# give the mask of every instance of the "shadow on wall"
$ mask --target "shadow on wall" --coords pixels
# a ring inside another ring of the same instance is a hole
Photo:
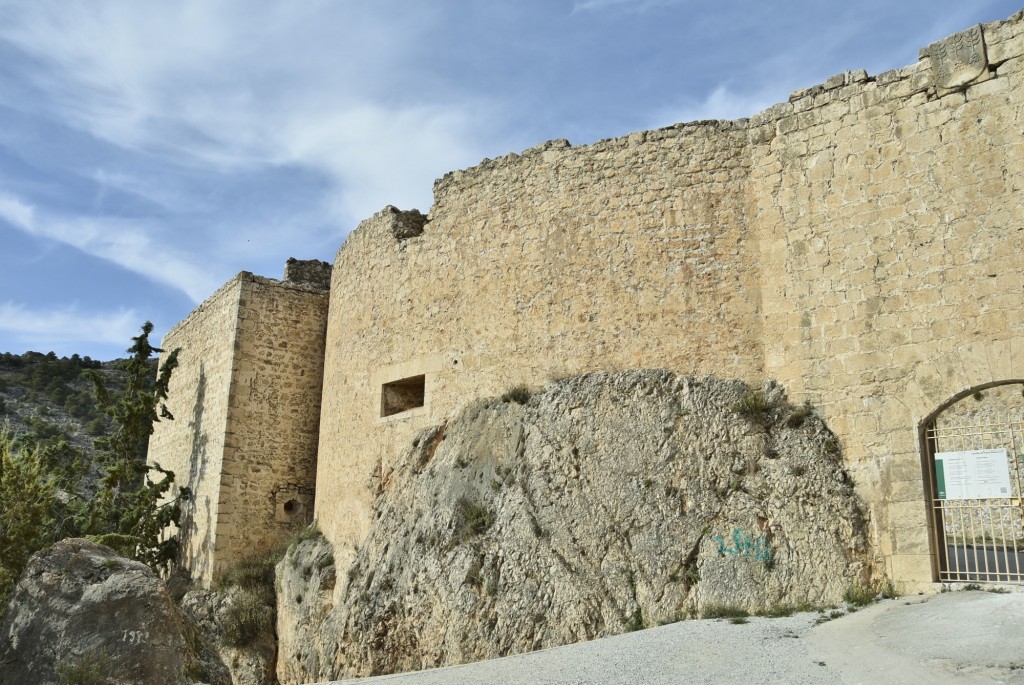
[[[192,578],[207,577],[210,555],[206,553],[193,555],[188,550],[197,549],[193,545],[193,539],[199,532],[199,527],[195,519],[195,513],[199,503],[199,483],[206,470],[209,458],[207,450],[208,437],[203,428],[205,394],[207,382],[204,363],[200,362],[199,376],[196,388],[196,399],[190,424],[192,435],[188,475],[186,484],[196,498],[195,504],[183,508],[180,526],[181,549],[188,558],[179,561],[186,564]],[[203,526],[203,538],[197,548],[207,551],[211,548],[211,516],[209,496],[202,499],[207,524]],[[198,562],[203,566],[191,567]]]

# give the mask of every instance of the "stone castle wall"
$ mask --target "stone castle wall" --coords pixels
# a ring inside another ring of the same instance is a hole
[[[1020,192],[1024,185],[1024,63],[1024,28],[1019,17],[984,27],[988,64],[973,82],[951,92],[935,85],[939,69],[925,50],[917,64],[866,80],[864,74],[849,74],[795,95],[790,101],[752,120],[753,131],[768,141],[755,149],[751,184],[752,212],[762,239],[763,301],[766,373],[821,407],[829,424],[841,438],[861,494],[872,506],[878,546],[891,578],[930,581],[932,566],[918,429],[945,401],[974,386],[1024,376],[1024,212]]]
[[[932,571],[918,429],[950,398],[973,386],[1024,376],[1024,262],[1020,248],[1023,237],[1024,138],[1021,134],[1024,39],[1020,15],[984,26],[984,54],[973,60],[971,32],[936,46],[915,65],[871,78],[861,71],[842,74],[748,120],[686,124],[575,148],[560,140],[448,175],[435,185],[435,207],[410,231],[408,215],[387,210],[361,224],[339,251],[334,265],[320,440],[317,519],[343,558],[368,532],[371,500],[388,481],[390,463],[425,425],[438,424],[477,396],[498,395],[516,384],[539,385],[553,377],[599,369],[662,367],[684,373],[782,381],[796,401],[811,399],[836,431],[872,516],[878,552],[892,578],[908,584],[930,582]],[[405,379],[403,394],[420,382],[421,406],[383,418],[380,411],[387,384]]]
[[[224,447],[227,430],[230,381],[233,365],[238,303],[243,283],[240,276],[231,280],[164,336],[161,345],[167,351],[180,348],[179,365],[172,374],[166,403],[175,420],[156,423],[149,444],[149,459],[175,472],[177,485],[190,487],[195,500],[186,507],[182,522],[182,562],[195,578],[207,583],[212,579],[214,554],[216,544]]]
[[[334,541],[354,544],[368,532],[371,499],[391,465],[422,427],[438,424],[476,397],[499,394],[520,383],[537,387],[551,378],[590,371],[654,367],[755,379],[763,375],[757,274],[758,244],[748,227],[744,209],[749,162],[744,126],[705,124],[645,133],[575,149],[559,141],[446,176],[437,185],[429,220],[410,230],[412,216],[387,209],[362,224],[340,249],[334,268],[325,372],[317,504],[319,524]],[[423,406],[388,418],[381,416],[383,384],[425,374]]]
[[[195,578],[208,585],[240,558],[269,551],[311,518],[315,477],[327,294],[306,278],[290,284],[242,272],[163,337],[163,349],[179,349],[179,366],[172,375],[167,404],[176,420],[157,423],[149,447],[150,459],[176,472],[178,483],[192,488],[196,501],[187,507],[183,523],[183,562]]]
[[[250,277],[245,279],[239,299],[230,406],[221,483],[221,494],[216,553],[218,561],[216,570],[218,574],[243,557],[266,554],[300,527],[312,521],[327,303],[327,292],[314,288],[303,288],[268,279]]]
[[[976,387],[1024,378],[1024,133],[1024,13],[930,45],[915,65],[871,77],[862,71],[841,74],[747,120],[684,124],[577,147],[554,141],[447,175],[436,183],[430,215],[388,208],[361,223],[338,252],[331,272],[329,309],[321,263],[289,263],[290,284],[240,274],[168,335],[164,347],[182,346],[182,366],[171,386],[172,409],[180,421],[158,424],[153,457],[187,477],[199,492],[186,551],[204,579],[248,553],[258,552],[307,515],[316,477],[316,515],[342,570],[370,529],[373,499],[390,484],[393,465],[423,427],[442,424],[473,399],[588,371],[658,367],[686,374],[782,381],[795,402],[810,400],[838,435],[859,493],[868,504],[879,565],[906,589],[932,581],[934,568],[922,466],[922,430],[941,410]]]

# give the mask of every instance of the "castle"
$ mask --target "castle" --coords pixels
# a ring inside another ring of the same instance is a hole
[[[338,251],[334,264],[289,261],[283,281],[240,273],[167,334],[163,348],[182,348],[168,403],[178,421],[158,423],[149,454],[197,493],[183,526],[185,562],[195,577],[208,584],[242,558],[268,549],[314,518],[333,546],[340,573],[371,526],[371,503],[398,457],[424,427],[440,424],[474,399],[589,371],[651,367],[783,384],[795,402],[809,401],[833,429],[870,515],[879,569],[906,591],[966,577],[1019,582],[1024,539],[1020,507],[1024,430],[1024,14],[970,29],[927,47],[916,64],[870,77],[863,71],[844,72],[746,120],[681,124],[578,147],[556,140],[437,180],[429,215],[387,208],[358,225]],[[964,516],[976,516],[981,534],[967,535]],[[1010,482],[1008,491],[990,493],[991,479]]]

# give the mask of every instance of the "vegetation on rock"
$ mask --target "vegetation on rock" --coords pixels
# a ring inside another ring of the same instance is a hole
[[[169,568],[177,554],[177,538],[160,539],[163,528],[179,519],[181,502],[191,496],[186,487],[171,502],[161,502],[173,483],[174,473],[145,462],[147,445],[154,421],[173,418],[162,405],[176,363],[176,351],[169,354],[157,374],[153,355],[162,351],[148,343],[153,324],[147,321],[129,349],[130,359],[104,365],[84,357],[58,359],[54,353],[0,354],[0,385],[6,422],[0,433],[0,608],[4,605],[32,553],[66,537],[90,537],[156,569]],[[99,433],[89,451],[82,446],[85,425],[94,427],[87,432]],[[60,401],[68,413],[51,421],[40,417],[53,416]],[[83,396],[86,381],[92,389],[91,401]],[[79,418],[78,423],[67,419],[68,414]],[[116,368],[116,373],[107,373],[108,366]]]
[[[475,401],[441,427],[424,430],[394,464],[391,487],[378,493],[371,529],[358,548],[337,548],[338,566],[320,574],[316,560],[328,552],[315,544],[298,545],[279,567],[283,671],[293,683],[443,666],[541,649],[684,619],[718,614],[741,623],[752,614],[782,615],[798,607],[836,605],[847,588],[871,583],[865,512],[845,471],[836,438],[810,407],[790,405],[781,387],[769,383],[755,390],[740,381],[680,376],[663,370],[591,374],[550,383],[521,403],[503,397]]]

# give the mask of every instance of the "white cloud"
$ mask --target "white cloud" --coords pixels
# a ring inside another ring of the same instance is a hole
[[[16,227],[23,230],[29,230],[35,224],[35,210],[32,206],[9,194],[0,191],[0,218],[6,221]]]
[[[364,219],[388,204],[402,204],[428,211],[431,200],[431,181],[445,171],[477,161],[477,157],[463,141],[460,133],[473,126],[466,113],[442,107],[424,106],[393,110],[370,104],[361,104],[329,115],[307,112],[307,116],[283,118],[278,129],[277,140],[281,163],[310,164],[329,173],[338,183],[336,212],[351,220]]]
[[[126,345],[132,336],[138,334],[140,319],[133,309],[120,309],[115,312],[89,313],[79,311],[73,307],[43,311],[33,310],[12,302],[0,303],[0,331],[11,333],[16,340],[28,341],[43,338],[52,346],[75,343]]]
[[[101,168],[96,168],[82,174],[97,183],[98,189],[94,204],[94,210],[101,211],[110,190],[133,195],[166,210],[177,211],[186,211],[193,213],[212,209],[211,204],[200,197],[177,189],[165,179],[157,179],[137,171],[129,173]]]
[[[41,214],[37,209],[11,194],[0,191],[0,216],[25,233],[57,241],[76,248],[87,254],[106,260],[151,280],[180,290],[198,304],[218,286],[218,278],[210,272],[218,260],[209,259],[200,264],[198,260],[191,259],[172,246],[156,242],[150,237],[160,232],[150,224],[114,217],[80,217],[68,218],[53,214]]]
[[[672,124],[704,120],[731,120],[750,117],[780,101],[784,101],[789,92],[771,92],[737,93],[724,86],[718,86],[702,100],[682,103],[677,106],[660,110],[651,117],[650,129]]]
[[[104,1],[76,4],[37,1],[0,22],[0,36],[43,64],[32,72],[49,113],[90,134],[123,148],[153,154],[183,166],[236,174],[286,164],[325,174],[333,181],[336,199],[326,205],[336,220],[352,221],[364,218],[387,203],[429,205],[431,182],[445,171],[479,161],[480,154],[470,122],[488,108],[477,99],[448,99],[417,87],[415,95],[402,85],[422,83],[430,68],[410,54],[410,45],[427,46],[438,13],[415,5],[369,9],[346,2],[293,5],[198,1],[170,4]],[[161,195],[137,186],[135,191],[158,202]]]
[[[599,11],[611,9],[628,11],[633,12],[639,12],[647,10],[653,7],[664,6],[679,4],[680,0],[577,0],[573,5],[572,13],[591,11]]]

